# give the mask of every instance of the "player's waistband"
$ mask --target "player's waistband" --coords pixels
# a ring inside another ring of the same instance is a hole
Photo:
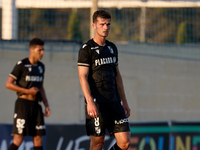
[[[16,101],[21,101],[27,103],[31,103],[36,104],[41,102],[38,100],[32,100],[21,98],[18,97]]]

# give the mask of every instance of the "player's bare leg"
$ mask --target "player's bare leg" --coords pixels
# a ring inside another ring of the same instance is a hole
[[[34,150],[42,150],[43,148],[42,140],[42,136],[34,136],[33,138]]]
[[[129,148],[130,144],[130,132],[118,132],[120,133],[115,133],[115,137],[117,141],[117,143],[116,143],[119,148],[123,150],[127,150]]]
[[[19,147],[23,141],[24,137],[23,135],[19,135],[15,134],[13,137],[13,143]]]
[[[94,136],[90,136],[90,150],[102,150],[104,144],[104,140],[105,136],[96,137]]]
[[[25,136],[21,135],[14,134],[13,138],[13,142],[12,143],[9,147],[8,150],[17,150],[19,146],[20,146],[23,141],[24,137]]]

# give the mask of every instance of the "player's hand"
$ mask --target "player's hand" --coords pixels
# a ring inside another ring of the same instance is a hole
[[[92,117],[93,118],[99,117],[98,116],[98,111],[96,106],[94,102],[89,102],[91,103],[87,103],[87,109],[88,115]]]
[[[128,103],[123,103],[123,106],[127,119],[130,115],[130,111],[131,111],[128,105]]]
[[[28,89],[28,93],[26,94],[30,94],[35,96],[39,90],[37,87],[30,87],[32,88]]]
[[[48,106],[47,108],[46,106],[44,116],[47,117],[49,116],[51,112]]]

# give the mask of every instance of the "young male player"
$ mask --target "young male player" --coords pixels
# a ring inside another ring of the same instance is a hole
[[[128,150],[130,143],[130,131],[128,119],[127,119],[130,115],[130,109],[127,102],[125,94],[121,75],[118,66],[118,54],[117,47],[113,43],[106,40],[109,32],[111,21],[111,15],[107,11],[101,10],[97,10],[93,15],[93,27],[95,31],[95,36],[82,46],[79,52],[78,59],[78,66],[79,76],[80,82],[82,89],[86,102],[86,127],[87,133],[90,137],[90,150],[100,150],[103,148],[106,129],[108,130],[110,134],[115,136],[117,143],[109,150]]]
[[[18,97],[15,103],[14,120],[12,133],[13,137],[13,142],[7,150],[17,150],[23,141],[25,135],[29,135],[33,137],[34,150],[43,150],[42,140],[42,136],[45,135],[45,131],[44,116],[48,117],[50,115],[50,111],[48,102],[43,85],[45,67],[43,63],[38,60],[42,59],[44,51],[44,41],[38,38],[35,38],[30,41],[29,45],[29,49],[30,53],[29,57],[22,60],[18,61],[8,78],[6,84],[6,88],[17,92]],[[45,106],[45,112],[43,117],[42,108],[40,104],[41,100]]]

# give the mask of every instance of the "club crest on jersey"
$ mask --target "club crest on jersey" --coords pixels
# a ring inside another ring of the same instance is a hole
[[[99,127],[95,127],[95,132],[98,134],[102,133],[101,132],[101,128],[98,126]]]
[[[43,73],[43,70],[41,66],[38,66],[39,72],[39,73]]]
[[[114,52],[111,46],[108,46],[108,49],[111,51],[109,52],[113,54]]]

